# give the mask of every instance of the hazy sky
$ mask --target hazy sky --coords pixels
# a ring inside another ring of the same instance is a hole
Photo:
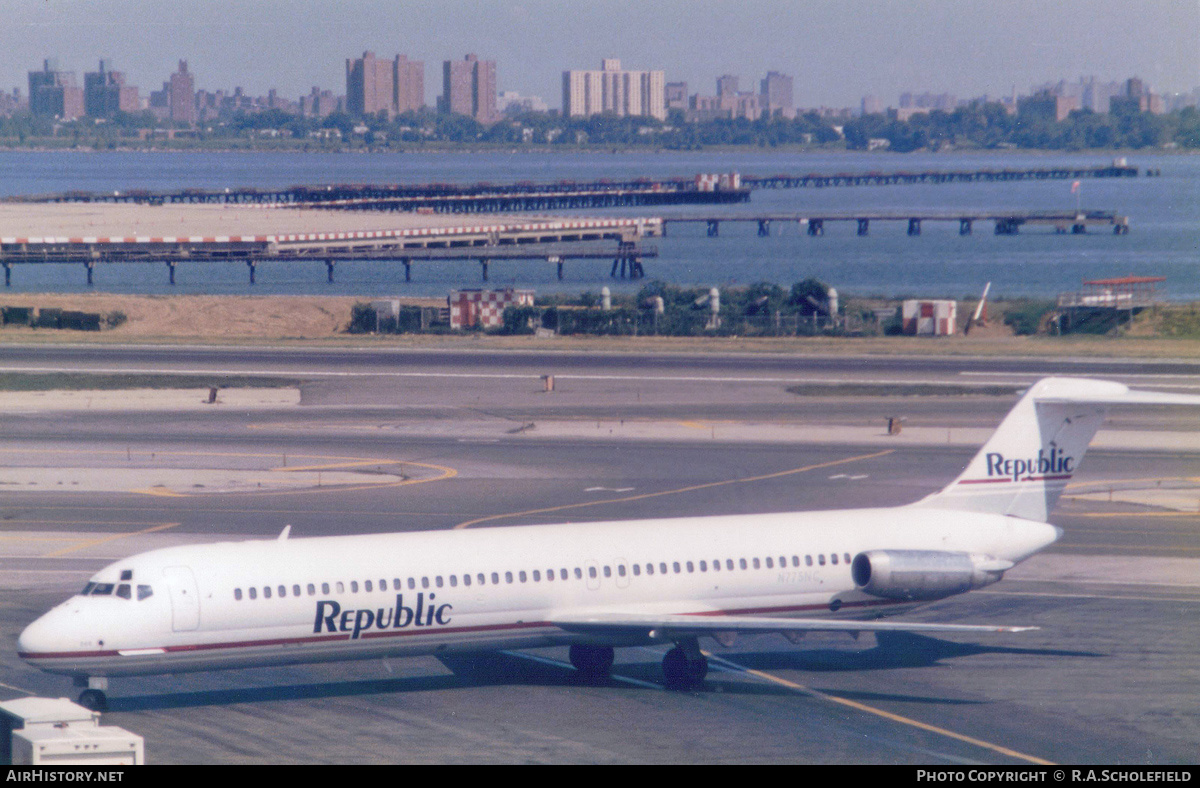
[[[105,56],[146,94],[161,87],[180,59],[187,59],[198,88],[231,90],[236,85],[257,96],[273,86],[292,100],[315,85],[345,93],[344,62],[368,49],[389,58],[400,52],[425,61],[427,102],[441,92],[441,62],[472,52],[497,62],[498,89],[542,96],[552,108],[561,104],[561,72],[566,69],[598,68],[601,57],[619,57],[626,68],[664,70],[668,81],[688,81],[689,93],[713,94],[717,75],[739,74],[741,90],[757,89],[757,81],[770,69],[793,75],[797,106],[856,106],[864,94],[875,94],[893,106],[902,91],[951,92],[962,98],[1028,91],[1031,84],[1092,74],[1109,81],[1139,75],[1158,92],[1188,91],[1200,84],[1200,0],[587,0],[99,0],[0,0],[5,33],[0,53],[0,87],[27,90],[27,71],[40,69],[44,57],[57,57],[60,69],[76,71],[77,83]]]

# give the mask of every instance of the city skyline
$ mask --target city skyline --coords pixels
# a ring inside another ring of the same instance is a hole
[[[534,0],[512,3],[409,3],[401,8],[372,0],[350,4],[288,0],[214,3],[203,0],[177,7],[130,0],[110,8],[56,0],[31,5],[0,0],[10,24],[22,33],[0,55],[0,88],[24,87],[28,73],[50,57],[64,70],[82,73],[104,57],[124,72],[132,85],[158,85],[178,60],[187,60],[199,86],[264,95],[272,88],[294,100],[316,87],[344,92],[346,57],[368,50],[405,53],[412,59],[438,64],[471,51],[498,64],[497,89],[544,97],[552,109],[560,106],[562,73],[611,58],[666,72],[666,81],[706,85],[720,74],[740,74],[749,81],[774,70],[794,76],[796,107],[857,106],[864,95],[875,95],[892,105],[895,95],[914,90],[954,93],[962,97],[1007,95],[1047,81],[1093,75],[1108,81],[1136,74],[1161,93],[1188,92],[1200,84],[1200,3],[1190,0],[1135,3],[1124,0],[1068,0],[1045,8],[1028,0],[1011,0],[995,19],[980,5],[923,0],[902,4],[864,0],[797,4],[764,0],[740,6],[724,2],[664,2],[645,6],[610,0],[581,5]],[[425,76],[425,104],[435,107],[442,80]]]

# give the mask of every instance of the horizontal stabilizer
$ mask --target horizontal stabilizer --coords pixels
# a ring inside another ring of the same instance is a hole
[[[606,613],[574,616],[553,616],[550,623],[568,632],[583,634],[615,636],[645,634],[655,638],[668,639],[724,633],[788,633],[830,631],[860,632],[891,631],[946,633],[1012,633],[1039,629],[1033,626],[968,625],[873,620],[863,621],[836,619],[804,619],[734,616],[726,615],[670,615]]]

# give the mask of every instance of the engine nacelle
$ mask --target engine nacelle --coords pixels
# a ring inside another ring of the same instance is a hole
[[[908,550],[878,550],[860,553],[853,559],[851,569],[853,579],[859,591],[883,598],[907,601],[935,600],[989,585],[1001,579],[1005,570],[1013,566],[1012,562],[958,552]]]

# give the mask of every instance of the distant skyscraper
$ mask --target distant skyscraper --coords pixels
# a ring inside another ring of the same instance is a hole
[[[760,82],[761,105],[763,110],[769,117],[777,113],[786,118],[793,118],[795,114],[793,99],[793,80],[791,76],[772,71],[767,73],[766,78]]]
[[[97,72],[84,73],[84,99],[86,115],[96,118],[111,118],[119,112],[132,113],[141,109],[137,86],[126,86],[124,73],[110,70],[108,61],[101,59]]]
[[[497,118],[496,105],[496,65],[494,61],[481,61],[473,54],[468,54],[462,61],[443,61],[443,93],[439,101],[439,111],[468,116],[484,124],[494,123]]]
[[[688,107],[687,82],[674,82],[672,83],[666,83],[664,92],[665,98],[665,104],[667,109],[678,109],[686,111]]]
[[[30,110],[33,114],[60,118],[68,120],[80,117],[84,114],[83,90],[76,85],[74,72],[59,72],[56,59],[45,59],[42,71],[29,72],[29,102]]]
[[[735,75],[724,75],[716,79],[716,89],[718,97],[732,97],[738,93],[739,77]]]
[[[563,115],[570,117],[583,117],[607,112],[620,116],[646,116],[665,120],[666,112],[664,71],[622,71],[618,59],[604,59],[600,71],[563,71]]]
[[[170,76],[168,97],[169,101],[169,116],[172,121],[180,123],[194,124],[197,118],[196,114],[194,76],[188,72],[187,60],[180,60],[178,70]]]
[[[393,61],[378,59],[373,52],[367,51],[361,59],[346,59],[346,104],[348,113],[358,116],[373,115],[382,111],[392,115],[418,110],[424,106],[424,61],[410,61],[405,55],[397,55]]]

